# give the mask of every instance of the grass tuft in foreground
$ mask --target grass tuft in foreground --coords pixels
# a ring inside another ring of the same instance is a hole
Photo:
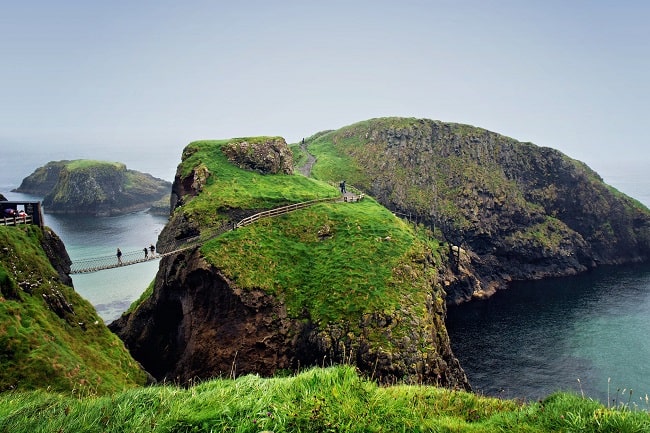
[[[539,432],[650,432],[650,416],[645,412],[606,408],[594,401],[570,394],[558,393],[541,402],[526,404],[427,386],[403,386],[381,387],[358,376],[351,366],[311,369],[293,377],[265,379],[251,375],[235,379],[216,379],[185,389],[170,386],[161,386],[133,389],[103,397],[50,394],[43,391],[0,393],[0,432],[29,433],[60,431],[89,432],[410,432],[493,432],[498,431]]]

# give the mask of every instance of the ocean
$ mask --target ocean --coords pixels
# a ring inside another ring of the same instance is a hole
[[[486,395],[535,401],[559,390],[571,390],[606,403],[629,402],[643,406],[645,396],[650,393],[650,337],[647,332],[650,327],[650,265],[607,267],[581,276],[517,284],[487,300],[468,303],[449,309],[447,324],[454,352],[459,359],[475,391]],[[124,251],[139,250],[155,242],[167,219],[139,212],[122,216],[97,218],[45,214],[45,222],[62,238],[72,259],[114,254],[118,247]],[[92,303],[100,315],[107,323],[119,317],[153,280],[158,269],[158,260],[115,269],[73,276],[75,290]],[[650,179],[645,162],[603,166],[599,172],[606,182],[650,207]],[[34,198],[10,191],[38,167],[51,160],[76,158],[62,155],[40,155],[40,159],[25,158],[23,153],[7,151],[0,161],[0,192],[10,199]],[[162,153],[147,156],[146,165],[141,167],[142,159],[122,160],[128,168],[148,172],[171,181],[180,156],[180,150],[176,153]]]
[[[611,404],[615,401],[627,403],[629,399],[645,410],[650,409],[644,398],[650,394],[650,290],[650,264],[632,266],[604,267],[579,276],[513,284],[509,289],[498,292],[489,299],[449,308],[446,322],[453,350],[464,369],[475,391],[486,395],[535,401],[560,390],[572,391]]]

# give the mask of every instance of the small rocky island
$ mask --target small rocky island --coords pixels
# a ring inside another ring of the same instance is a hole
[[[171,188],[171,183],[148,174],[128,169],[124,163],[89,160],[64,160],[50,162],[36,170],[22,181],[21,186],[13,191],[42,196],[44,211],[48,213],[93,215],[94,216],[110,216],[149,209],[157,203],[168,198]]]

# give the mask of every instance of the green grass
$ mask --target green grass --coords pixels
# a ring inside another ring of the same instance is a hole
[[[474,433],[511,432],[645,432],[650,430],[650,415],[624,407],[608,409],[594,401],[571,394],[557,393],[542,401],[526,404],[427,386],[407,385],[382,387],[360,377],[351,366],[326,368],[314,368],[290,377],[265,379],[252,375],[234,379],[216,379],[184,389],[173,386],[157,386],[128,390],[103,397],[91,396],[81,398],[73,394],[56,394],[43,391],[27,392],[8,392],[0,395],[0,432],[22,433],[67,432],[233,432],[246,433],[273,432],[277,433],[304,432],[470,432]]]
[[[278,217],[267,219],[226,234],[204,245],[201,251],[209,261],[218,266],[238,287],[263,290],[283,300],[290,315],[295,318],[305,308],[309,310],[313,320],[323,323],[347,319],[353,322],[359,315],[375,311],[393,312],[403,306],[407,298],[415,305],[425,305],[427,273],[412,263],[428,251],[437,250],[438,245],[433,242],[429,244],[410,227],[372,199],[368,198],[358,203],[337,202],[317,205]]]
[[[191,176],[192,171],[199,167],[205,167],[210,173],[200,195],[192,198],[179,210],[204,227],[216,225],[223,217],[223,212],[232,209],[268,209],[288,204],[302,202],[320,198],[337,196],[338,192],[333,186],[297,175],[293,176],[281,175],[264,175],[239,168],[229,162],[221,150],[221,146],[235,140],[244,140],[251,141],[259,138],[201,141],[192,143],[186,147],[180,169],[183,176]]]
[[[69,171],[92,168],[103,167],[109,167],[107,168],[122,170],[126,168],[123,163],[115,162],[108,162],[104,161],[83,159],[73,160],[66,163],[65,165]]]
[[[36,226],[0,227],[0,244],[4,245],[0,253],[0,357],[0,390],[48,388],[59,391],[83,390],[90,393],[105,393],[144,384],[146,380],[145,374],[127,352],[120,340],[109,331],[90,303],[83,299],[71,288],[61,283],[57,273],[52,267],[41,246],[43,232]]]
[[[331,137],[333,133],[324,134],[309,143],[308,151],[317,157],[317,162],[312,168],[312,175],[314,178],[334,182],[345,180],[350,185],[364,185],[366,176],[363,174],[363,170],[349,157],[332,145]],[[353,137],[343,143],[339,143],[342,145],[353,147],[362,143]]]

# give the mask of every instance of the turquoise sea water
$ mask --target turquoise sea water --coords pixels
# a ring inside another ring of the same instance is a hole
[[[489,299],[449,308],[447,325],[453,349],[476,391],[488,395],[536,400],[559,390],[571,390],[605,402],[614,399],[628,401],[631,388],[633,401],[649,409],[644,399],[650,393],[650,264],[618,267],[604,267],[580,276],[514,284],[510,289],[499,292]]]

